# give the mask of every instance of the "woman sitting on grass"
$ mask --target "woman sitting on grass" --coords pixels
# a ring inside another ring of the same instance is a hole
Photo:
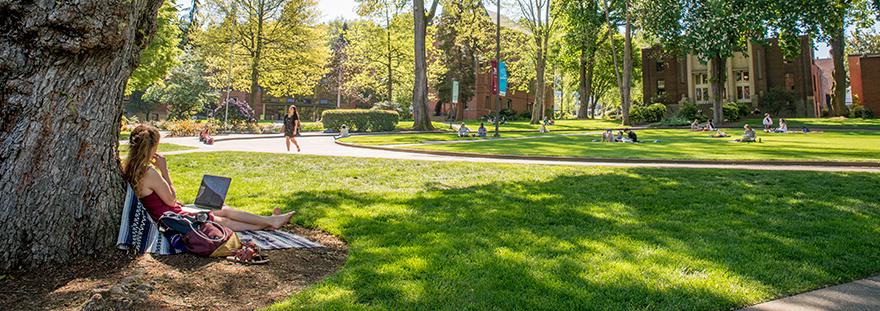
[[[756,134],[755,130],[749,125],[748,124],[744,125],[744,135],[742,139],[735,140],[738,142],[755,142],[756,140]]]
[[[788,132],[788,128],[787,123],[785,120],[780,118],[779,121],[779,127],[775,130],[773,131],[776,133],[786,133]]]
[[[462,122],[459,128],[458,132],[458,136],[461,137],[468,137],[470,132],[470,131],[466,126],[464,122]]]
[[[698,119],[695,119],[691,124],[691,131],[695,132],[703,130],[702,129],[702,127],[701,127]]]
[[[153,220],[157,222],[164,213],[170,211],[178,214],[195,217],[195,214],[183,211],[183,206],[176,198],[176,192],[172,184],[165,158],[157,153],[160,139],[159,131],[154,127],[147,125],[140,125],[131,132],[128,157],[123,165],[123,178],[130,185]],[[264,229],[277,229],[288,223],[293,215],[293,212],[282,214],[280,209],[276,208],[271,216],[262,216],[234,209],[225,206],[221,209],[208,212],[207,218],[235,231],[259,230]]]

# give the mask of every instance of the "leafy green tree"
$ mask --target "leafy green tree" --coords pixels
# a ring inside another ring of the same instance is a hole
[[[551,38],[556,27],[555,18],[551,13],[552,9],[550,0],[515,0],[522,15],[521,23],[528,29],[531,36],[533,47],[536,79],[535,88],[535,95],[536,99],[534,104],[530,123],[537,124],[543,119],[545,111],[546,71],[548,51]]]
[[[880,53],[880,32],[877,31],[871,28],[863,28],[859,29],[854,29],[847,40],[847,45],[846,54],[875,54]]]
[[[414,55],[410,50],[413,46],[412,18],[407,14],[399,14],[391,22],[390,27],[383,27],[370,20],[349,22],[348,66],[351,74],[348,84],[352,91],[357,94],[363,103],[373,103],[385,101],[394,101],[407,106],[411,105],[412,95]],[[391,44],[389,48],[386,41],[389,37]]]
[[[438,93],[441,104],[451,102],[452,85],[454,80],[459,82],[459,104],[455,108],[454,118],[459,119],[463,116],[464,104],[470,101],[474,95],[476,84],[476,76],[487,69],[488,60],[494,58],[494,35],[493,30],[495,26],[490,19],[486,10],[481,0],[463,0],[461,1],[448,1],[443,4],[444,9],[438,23],[435,39],[442,53],[438,54],[440,68],[439,78],[432,86]]]
[[[135,92],[143,92],[151,85],[162,80],[167,75],[170,70],[178,64],[177,58],[182,54],[182,50],[177,46],[180,41],[181,32],[178,26],[178,11],[171,2],[165,2],[159,10],[156,20],[156,32],[149,44],[141,53],[138,67],[132,73],[128,81],[126,88],[126,95],[130,95]]]
[[[187,53],[183,56],[181,64],[174,68],[165,83],[158,83],[148,88],[142,100],[154,104],[167,104],[169,114],[167,119],[176,120],[188,119],[208,107],[216,106],[219,100],[219,95],[211,86],[209,82],[205,77],[207,73],[207,67],[203,61],[191,53]]]
[[[701,61],[710,63],[710,87],[713,98],[714,115],[713,119],[717,121],[723,120],[722,101],[722,88],[726,79],[725,72],[726,59],[735,53],[746,51],[748,42],[754,39],[763,39],[768,19],[767,10],[761,3],[726,0],[705,1],[701,0],[642,0],[637,3],[637,14],[642,28],[649,34],[659,39],[667,50],[697,56]]]
[[[609,34],[607,27],[602,27],[605,23],[604,13],[596,0],[585,1],[581,0],[562,0],[555,9],[559,11],[561,29],[565,34],[563,38],[562,55],[577,55],[578,91],[581,103],[588,103],[593,92],[592,83],[597,51],[601,43],[607,39]],[[577,112],[577,118],[582,119],[595,117],[588,105],[582,104]]]
[[[385,99],[389,101],[394,99],[395,70],[393,64],[403,58],[400,54],[407,53],[408,49],[402,49],[398,43],[404,38],[400,32],[402,24],[398,20],[398,16],[403,13],[408,1],[402,0],[357,0],[358,6],[357,10],[359,15],[371,18],[379,22],[378,26],[382,29],[376,33],[380,37],[373,37],[363,38],[363,40],[373,41],[376,38],[382,38],[383,56],[384,59],[374,61],[381,62],[385,67],[385,81],[386,93]],[[407,29],[412,29],[407,27],[405,31],[410,34],[415,34]]]
[[[214,0],[208,10],[215,15],[207,21],[204,31],[193,35],[193,42],[199,53],[203,54],[211,72],[219,73],[212,80],[212,84],[219,88],[231,84],[237,89],[250,89],[249,103],[256,104],[256,95],[263,91],[278,96],[310,95],[327,69],[325,64],[329,55],[328,47],[322,39],[323,34],[317,26],[318,13],[316,0]],[[230,66],[230,49],[232,49],[232,66]]]

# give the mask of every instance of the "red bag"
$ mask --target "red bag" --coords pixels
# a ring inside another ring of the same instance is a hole
[[[182,239],[189,252],[202,256],[211,256],[215,251],[226,243],[235,233],[231,230],[214,222],[206,222],[194,224],[193,230],[184,235]]]

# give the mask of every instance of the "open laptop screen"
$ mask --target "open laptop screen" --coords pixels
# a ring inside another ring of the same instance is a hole
[[[204,175],[201,185],[194,203],[198,206],[202,206],[217,209],[221,208],[225,202],[225,198],[230,187],[231,179],[226,177],[208,175]]]

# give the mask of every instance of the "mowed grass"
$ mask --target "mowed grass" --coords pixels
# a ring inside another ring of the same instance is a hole
[[[880,119],[869,119],[853,118],[836,117],[832,118],[784,118],[788,124],[791,130],[798,130],[802,127],[805,126],[809,128],[819,127],[824,128],[871,128],[876,129],[880,128]],[[744,124],[749,124],[757,128],[763,128],[762,119],[756,118],[742,121],[735,123],[740,127]],[[773,117],[774,126],[778,126],[779,118]]]
[[[593,130],[604,129],[623,128],[620,120],[598,119],[592,120],[555,120],[555,124],[549,127],[551,130],[562,131],[572,131]],[[499,130],[503,132],[506,131],[533,131],[537,132],[540,126],[539,124],[530,124],[529,121],[513,121],[506,124],[499,125]],[[479,127],[481,121],[466,121],[466,126],[474,130]],[[494,131],[494,123],[485,122],[484,124],[490,131]],[[460,122],[454,124],[460,124]]]
[[[467,141],[487,141],[492,139],[493,132],[489,131],[487,135],[490,137],[460,137],[455,133],[430,133],[408,134],[372,135],[357,135],[346,138],[340,139],[343,142],[367,145],[389,145],[418,144],[436,142]],[[532,137],[541,135],[540,133],[534,132],[504,132],[502,138],[513,138]],[[476,134],[475,128],[470,134]]]
[[[270,309],[350,310],[355,309],[412,309],[431,310],[494,309],[725,310],[868,276],[880,272],[880,179],[879,174],[676,169],[616,168],[516,165],[455,162],[432,162],[242,153],[201,153],[169,156],[169,164],[181,201],[192,202],[203,174],[216,174],[233,178],[227,204],[267,215],[275,206],[299,212],[293,221],[299,225],[321,228],[349,242],[349,259],[339,272],[301,293],[279,302]]]
[[[193,147],[174,144],[166,143],[160,143],[158,150],[159,153],[197,149],[197,148]],[[120,158],[124,160],[129,151],[128,144],[120,144],[119,148],[120,154]]]
[[[731,141],[742,136],[741,131],[726,130],[733,137],[725,138],[711,138],[711,132],[692,132],[688,130],[637,130],[641,144],[634,144],[593,142],[601,140],[600,134],[594,134],[581,136],[559,135],[548,135],[527,139],[490,141],[461,144],[443,144],[408,146],[409,149],[418,149],[492,154],[597,158],[642,159],[734,160],[777,160],[880,162],[880,131],[852,131],[848,132],[832,131],[806,134],[798,133],[779,134],[758,132],[761,143],[739,143]],[[392,144],[395,140],[412,141],[412,137],[400,136],[366,139],[354,137],[344,141],[354,143],[377,144]]]

